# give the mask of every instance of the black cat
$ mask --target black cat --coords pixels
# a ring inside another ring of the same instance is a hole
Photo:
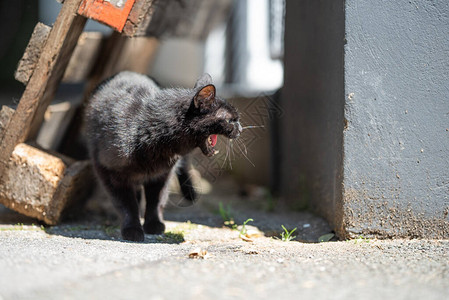
[[[199,146],[205,156],[213,156],[216,152],[217,134],[232,139],[238,138],[242,131],[237,110],[232,106],[216,96],[216,90],[209,75],[205,74],[199,79],[193,89],[174,88],[170,89],[162,89],[152,80],[146,76],[131,72],[121,72],[100,84],[93,93],[86,111],[86,128],[89,152],[96,172],[122,218],[121,232],[124,239],[134,241],[144,241],[144,233],[161,234],[165,229],[162,213],[167,197],[167,181],[176,169],[184,196],[192,202],[196,196],[188,175],[189,168],[183,157]],[[139,218],[138,203],[141,197],[142,185],[146,200],[145,222],[142,228]]]

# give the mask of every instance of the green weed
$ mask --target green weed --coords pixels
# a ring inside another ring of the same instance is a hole
[[[246,225],[248,222],[252,222],[255,221],[251,218],[248,219],[243,223],[240,231],[240,235],[246,235],[247,232]]]
[[[103,230],[106,234],[107,235],[111,237],[120,236],[120,227],[117,225],[103,225]]]
[[[222,202],[219,202],[219,211],[218,211],[220,215],[224,222],[228,221],[233,220],[233,217],[231,211],[230,205],[229,205],[225,208]]]
[[[237,224],[235,224],[234,218],[233,218],[230,205],[229,205],[225,208],[222,202],[219,202],[219,211],[218,211],[220,215],[223,220],[224,225],[234,230],[237,229]]]
[[[180,231],[167,231],[162,235],[158,236],[157,239],[159,242],[170,243],[174,243],[178,244],[184,242],[185,240],[184,236],[184,232]]]
[[[355,244],[366,243],[370,243],[370,239],[361,235],[359,236],[355,239],[354,238],[354,242]]]
[[[281,225],[282,229],[283,227],[284,232],[281,233],[281,240],[285,242],[291,241],[292,240],[296,238],[296,236],[292,236],[293,232],[296,231],[297,228],[296,227],[292,230],[290,231],[286,229],[284,225]]]
[[[34,224],[29,225],[25,225],[22,223],[21,223],[14,224],[16,225],[5,227],[0,227],[0,231],[20,231],[24,230],[29,231],[45,231],[45,227],[43,225],[39,226],[38,226]]]

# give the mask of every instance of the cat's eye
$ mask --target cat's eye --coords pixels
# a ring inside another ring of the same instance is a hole
[[[228,124],[232,123],[232,120],[230,119],[226,119],[226,120]]]

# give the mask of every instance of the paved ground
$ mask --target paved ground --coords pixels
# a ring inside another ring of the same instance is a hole
[[[449,241],[427,240],[378,240],[361,237],[356,240],[315,243],[320,236],[329,233],[329,228],[324,221],[307,213],[282,213],[253,208],[263,205],[249,205],[250,200],[218,194],[203,197],[198,205],[186,208],[171,207],[166,215],[169,234],[162,236],[146,236],[145,243],[129,243],[120,239],[116,219],[95,204],[90,206],[81,219],[68,221],[56,227],[46,228],[30,225],[33,221],[0,207],[0,299],[228,299],[232,298],[263,299],[447,299],[449,292]],[[230,214],[239,225],[249,218],[253,218],[255,227],[247,226],[249,242],[241,238],[239,232],[222,226],[224,220],[215,211],[221,201],[226,209],[231,204]],[[283,224],[289,229],[297,227],[296,241],[285,242],[280,239],[261,235],[279,235]]]

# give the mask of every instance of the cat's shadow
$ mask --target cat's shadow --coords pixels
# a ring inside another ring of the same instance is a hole
[[[45,230],[47,234],[72,238],[78,238],[86,240],[97,240],[110,241],[124,243],[151,244],[161,243],[168,244],[179,244],[185,241],[183,236],[177,236],[164,234],[158,235],[153,235],[145,234],[145,240],[142,242],[136,242],[125,240],[121,237],[119,226],[113,225],[91,225],[69,224],[50,227]]]
[[[90,206],[82,208],[81,211],[74,211],[66,217],[60,225],[44,227],[47,234],[72,238],[79,238],[89,240],[103,240],[127,243],[138,243],[151,244],[155,243],[176,244],[180,244],[185,241],[180,229],[187,224],[193,224],[219,228],[223,227],[223,221],[219,215],[205,211],[197,201],[193,202],[183,200],[174,195],[167,205],[167,209],[164,214],[166,223],[172,223],[167,228],[164,234],[157,235],[145,234],[145,240],[142,242],[134,242],[122,239],[120,231],[120,221],[118,216],[113,208],[108,201],[102,202],[108,204],[102,207]]]
[[[128,241],[121,238],[118,218],[114,215],[100,215],[90,216],[90,220],[86,220],[81,218],[71,218],[63,220],[60,225],[52,226],[46,225],[36,219],[28,217],[7,208],[0,204],[0,231],[9,231],[13,232],[17,231],[44,232],[49,235],[71,238],[77,238],[87,240],[98,240],[111,241],[125,243],[138,243],[136,242]],[[168,234],[158,235],[152,235],[146,234],[144,241],[139,243],[150,244],[158,243],[175,244],[181,244],[184,240],[181,235]]]

